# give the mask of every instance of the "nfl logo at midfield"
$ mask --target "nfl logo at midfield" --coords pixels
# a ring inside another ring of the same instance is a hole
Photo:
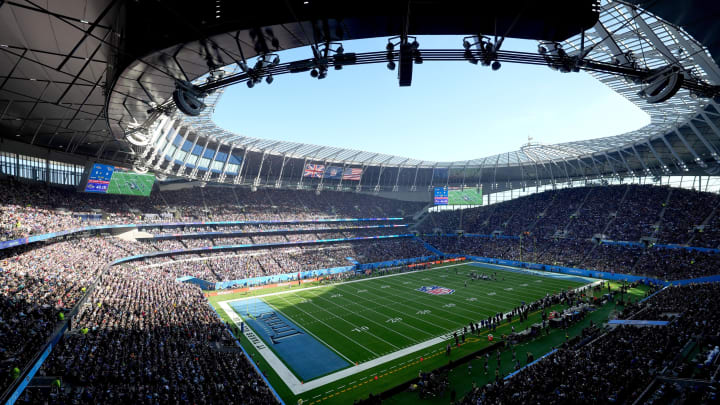
[[[429,294],[436,295],[446,295],[453,294],[456,290],[438,286],[423,286],[415,290]]]

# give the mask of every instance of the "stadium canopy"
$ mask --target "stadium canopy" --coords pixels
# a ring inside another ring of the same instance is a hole
[[[586,60],[647,69],[680,66],[685,76],[715,86],[720,85],[718,27],[713,18],[720,10],[720,3],[709,1],[599,1],[599,6],[591,1],[510,1],[479,5],[470,1],[385,2],[377,1],[274,1],[234,4],[218,0],[201,4],[187,1],[130,2],[119,0],[51,3],[46,9],[32,2],[19,0],[0,3],[0,50],[3,73],[0,82],[0,126],[4,139],[127,165],[172,176],[238,184],[277,185],[301,182],[305,163],[362,167],[367,176],[362,184],[378,187],[437,183],[437,169],[446,169],[462,184],[536,181],[611,176],[616,177],[679,174],[716,174],[720,167],[720,105],[683,87],[666,102],[650,104],[639,95],[642,85],[620,75],[597,71],[589,73],[648,113],[652,122],[640,130],[589,140],[550,145],[529,144],[515,151],[465,161],[437,162],[365,151],[260,138],[254,134],[237,134],[216,126],[211,114],[223,91],[217,90],[203,100],[207,107],[195,118],[169,108],[178,79],[198,84],[238,72],[238,61],[252,65],[257,57],[280,50],[352,39],[400,35],[407,26],[409,34],[490,34],[503,31],[507,36],[538,40],[540,45],[560,44],[570,58],[583,52]]]

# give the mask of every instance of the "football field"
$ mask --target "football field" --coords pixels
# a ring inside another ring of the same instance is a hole
[[[594,280],[562,275],[482,267],[476,263],[443,266],[428,270],[397,274],[317,287],[218,302],[222,309],[233,312],[231,317],[236,324],[241,318],[246,324],[246,336],[263,357],[278,356],[279,362],[264,358],[289,387],[296,381],[302,384],[291,390],[297,395],[378,365],[399,363],[403,356],[421,352],[428,347],[446,343],[451,334],[472,322],[476,323],[498,313],[505,313],[520,305],[540,299],[546,295],[589,284]],[[496,280],[471,280],[473,274],[492,276]]]

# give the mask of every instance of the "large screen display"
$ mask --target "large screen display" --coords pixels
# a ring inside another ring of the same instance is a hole
[[[462,188],[434,187],[434,205],[483,205],[482,188]]]
[[[449,199],[448,194],[449,192],[447,187],[435,187],[434,190],[434,205],[448,205],[448,201]]]
[[[85,192],[95,193],[149,196],[155,181],[155,176],[152,174],[138,174],[119,167],[95,163],[90,169],[85,189]]]

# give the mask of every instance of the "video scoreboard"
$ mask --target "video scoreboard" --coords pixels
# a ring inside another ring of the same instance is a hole
[[[154,174],[142,174],[133,172],[126,169],[114,166],[95,163],[89,169],[87,180],[84,191],[89,193],[149,196],[152,190],[155,180]]]
[[[482,187],[467,187],[463,188],[455,187],[434,187],[434,205],[483,205]]]

